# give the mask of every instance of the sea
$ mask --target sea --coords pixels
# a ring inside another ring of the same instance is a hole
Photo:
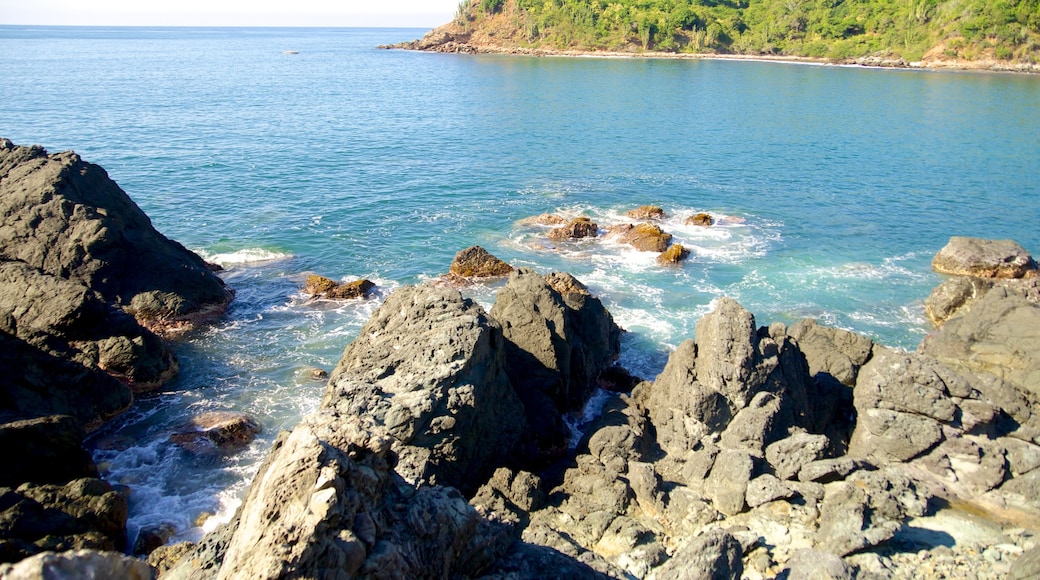
[[[89,437],[88,444],[105,478],[130,494],[130,542],[143,529],[166,526],[176,530],[173,540],[193,540],[230,519],[275,436],[318,407],[325,384],[311,370],[330,370],[383,298],[404,285],[436,282],[458,251],[477,244],[517,267],[571,272],[598,295],[624,330],[620,363],[641,378],[654,379],[674,347],[694,334],[697,322],[722,295],[737,299],[764,325],[807,318],[867,335],[882,344],[911,351],[931,329],[922,302],[943,278],[930,269],[931,258],[955,235],[1014,240],[1040,253],[1040,76],[807,65],[782,62],[433,54],[376,48],[420,37],[425,29],[0,27],[0,136],[55,152],[71,149],[104,168],[151,218],[157,229],[225,269],[221,274],[238,295],[224,318],[175,342],[182,372],[160,392],[138,396],[131,410]],[[602,237],[570,242],[549,241],[546,227],[523,225],[521,219],[545,213],[590,217],[602,227],[631,221],[625,212],[642,205],[660,205],[668,214],[660,225],[692,253],[682,266],[658,266],[655,256]],[[245,451],[228,456],[199,456],[170,443],[169,436],[193,416],[210,411],[246,412],[260,420],[265,430]],[[378,285],[370,299],[346,302],[307,299],[301,287],[310,272],[345,281],[367,278]],[[490,309],[501,281],[462,288],[464,294]],[[712,227],[686,226],[685,218],[703,211],[715,217]]]

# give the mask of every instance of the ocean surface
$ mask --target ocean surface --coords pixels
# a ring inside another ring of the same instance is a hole
[[[455,252],[476,244],[517,266],[572,272],[604,301],[625,333],[621,364],[650,380],[719,296],[732,296],[753,312],[759,325],[810,318],[868,335],[886,345],[913,350],[929,330],[922,302],[942,278],[930,271],[930,259],[954,235],[1013,239],[1040,254],[1040,76],[910,71],[757,62],[469,56],[378,50],[376,46],[420,37],[416,29],[85,28],[0,26],[0,137],[57,151],[72,149],[105,168],[168,236],[227,268],[222,275],[238,294],[226,318],[176,345],[183,372],[162,393],[139,397],[132,410],[89,438],[106,478],[131,490],[130,532],[166,523],[177,528],[176,539],[193,539],[230,517],[275,435],[317,407],[325,384],[309,378],[312,367],[330,370],[382,298],[400,286],[432,280],[446,272]],[[661,205],[669,214],[662,226],[693,253],[682,267],[660,267],[651,255],[603,239],[551,244],[544,228],[519,226],[517,220],[546,212],[590,216],[602,226],[628,221],[624,212],[644,204]],[[169,434],[193,415],[212,410],[244,411],[258,417],[266,430],[247,450],[231,457],[198,457],[167,442]],[[344,303],[310,302],[300,292],[307,272],[344,280],[369,278],[379,285],[371,300]],[[490,309],[496,283],[463,291]],[[718,223],[709,229],[682,224],[694,212],[710,212]]]

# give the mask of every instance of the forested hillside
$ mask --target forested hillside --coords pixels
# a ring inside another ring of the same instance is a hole
[[[923,58],[934,60],[992,60],[1040,64],[1040,0],[464,0],[459,6],[454,25],[465,30],[493,29],[484,38],[531,48],[628,51],[648,50],[670,52],[803,56],[842,60],[869,56],[917,61]]]

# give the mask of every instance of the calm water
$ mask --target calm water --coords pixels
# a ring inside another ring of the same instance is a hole
[[[275,433],[316,407],[324,385],[307,379],[310,367],[330,368],[379,302],[307,304],[299,292],[306,271],[346,279],[366,277],[380,284],[379,295],[444,273],[456,251],[477,243],[515,265],[572,272],[593,288],[626,330],[622,363],[648,379],[660,370],[670,348],[693,334],[696,322],[722,294],[737,298],[764,324],[807,317],[870,335],[885,344],[912,349],[928,330],[921,303],[940,278],[929,270],[930,259],[952,234],[1013,239],[1040,254],[1040,77],[874,70],[750,62],[480,57],[376,50],[375,45],[417,38],[422,30],[326,29],[134,29],[0,27],[0,136],[55,151],[70,149],[105,167],[164,233],[224,266],[238,297],[226,320],[177,346],[184,371],[163,394],[140,398],[134,410],[92,439],[109,479],[131,487],[131,530],[168,521],[190,539],[229,515]],[[518,227],[516,220],[545,212],[590,215],[602,225],[624,221],[625,210],[644,204],[662,205],[671,216],[663,226],[694,253],[682,269],[657,267],[653,257],[602,240],[551,246],[543,229]],[[247,452],[226,460],[201,460],[165,443],[171,428],[195,413],[224,409],[251,412],[263,421],[266,432]],[[703,210],[719,217],[717,228],[684,227],[682,218]],[[468,294],[490,307],[495,287],[477,287]]]

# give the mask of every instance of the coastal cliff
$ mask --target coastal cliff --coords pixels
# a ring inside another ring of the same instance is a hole
[[[453,21],[432,30],[420,39],[386,47],[440,52],[576,56],[583,55],[694,58],[766,59],[870,66],[1040,72],[1040,6],[1032,1],[998,6],[981,2],[919,1],[905,3],[753,2],[614,2],[607,4],[569,2],[543,3],[524,0],[462,1]]]

